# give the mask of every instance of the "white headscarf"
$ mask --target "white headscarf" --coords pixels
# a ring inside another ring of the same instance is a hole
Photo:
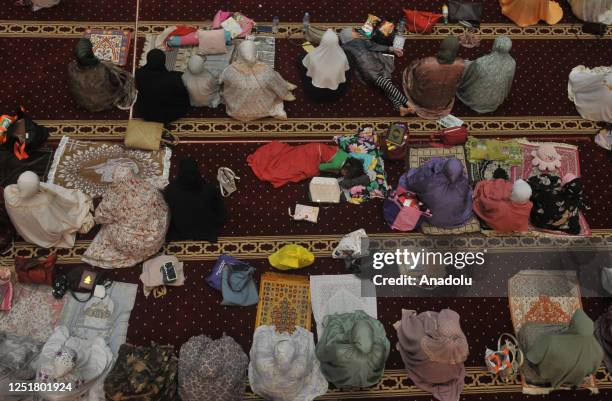
[[[68,189],[52,184],[40,183],[38,177],[35,173],[27,171],[20,175],[17,184],[7,186],[4,191],[6,209],[9,216],[18,233],[27,241],[45,248],[55,247],[62,248],[73,248],[75,240],[76,233],[88,225],[93,225],[93,218],[91,214],[92,202],[91,198],[78,190]]]
[[[339,44],[338,37],[333,30],[328,29],[322,37],[320,45],[303,59],[303,64],[307,69],[307,76],[312,77],[312,84],[316,87],[336,90],[340,84],[346,82],[345,72],[350,69],[347,57]]]
[[[187,70],[183,73],[182,78],[184,84],[188,91],[191,105],[195,107],[201,107],[206,106],[216,108],[220,102],[220,92],[218,80],[206,69],[203,58],[198,55],[193,55],[189,60]]]
[[[574,68],[569,75],[568,90],[569,99],[573,101],[580,115],[585,119],[595,121],[603,121],[608,123],[612,123],[612,66],[607,66],[597,67],[590,69],[582,65]]]

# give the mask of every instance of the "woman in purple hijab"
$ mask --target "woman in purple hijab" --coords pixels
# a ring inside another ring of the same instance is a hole
[[[399,185],[407,190],[415,193],[420,201],[431,211],[432,216],[426,220],[433,225],[443,228],[454,228],[462,226],[473,217],[472,204],[472,191],[462,164],[459,160],[453,157],[449,158],[434,157],[421,167],[411,169],[400,178]]]

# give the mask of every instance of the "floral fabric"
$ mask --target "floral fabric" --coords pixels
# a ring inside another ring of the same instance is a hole
[[[84,254],[83,261],[95,266],[110,268],[130,267],[150,257],[160,249],[164,242],[169,223],[169,209],[161,193],[153,186],[135,175],[132,169],[128,166],[122,165],[115,170],[114,181],[98,206],[95,212],[95,221],[103,226]]]
[[[349,191],[347,198],[348,202],[358,204],[363,203],[373,198],[385,198],[389,187],[386,178],[384,168],[384,163],[379,150],[376,144],[376,138],[372,128],[367,128],[353,135],[345,135],[335,136],[334,140],[338,145],[340,149],[348,153],[350,157],[355,157],[363,160],[368,159],[364,156],[368,155],[372,157],[372,161],[367,166],[364,161],[364,169],[371,180],[369,185],[365,186],[361,185],[352,187]]]

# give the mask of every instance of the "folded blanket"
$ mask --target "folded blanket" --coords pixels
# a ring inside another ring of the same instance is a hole
[[[310,143],[302,145],[294,146],[278,141],[273,141],[259,148],[252,154],[248,156],[247,161],[254,173],[260,180],[271,182],[276,189],[290,182],[299,182],[308,178],[317,176],[319,173],[319,164],[330,161],[338,151],[338,147],[336,146],[319,143]]]

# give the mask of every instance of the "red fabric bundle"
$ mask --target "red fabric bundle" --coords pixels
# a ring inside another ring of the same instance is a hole
[[[409,32],[411,32],[420,34],[431,33],[433,29],[433,26],[444,16],[441,14],[433,13],[415,10],[403,9],[406,20],[406,26]]]
[[[308,178],[317,176],[319,173],[319,164],[326,162],[332,159],[338,150],[337,146],[323,144],[321,143],[310,143],[302,145],[294,146],[278,141],[273,141],[259,148],[252,154],[248,156],[247,161],[255,174],[261,181],[270,181],[275,188],[280,187],[290,182],[299,182]]]

